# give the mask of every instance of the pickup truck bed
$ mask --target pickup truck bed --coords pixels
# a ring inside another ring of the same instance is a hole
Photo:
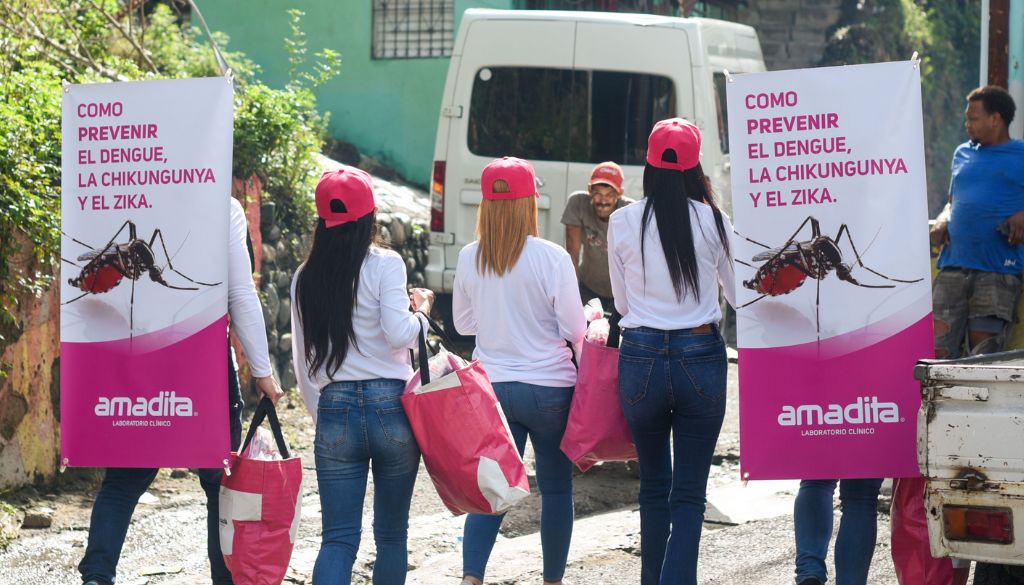
[[[918,460],[921,473],[928,478],[925,507],[928,515],[929,539],[934,557],[950,556],[1001,564],[1024,565],[1024,350],[953,360],[923,360],[915,367],[915,376],[922,384],[922,403],[918,418]]]

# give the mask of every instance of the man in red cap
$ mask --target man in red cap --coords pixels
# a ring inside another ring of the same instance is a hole
[[[599,298],[605,310],[612,310],[612,293],[608,265],[607,238],[609,216],[616,210],[630,204],[633,200],[623,196],[622,184],[624,177],[622,169],[615,162],[604,162],[597,165],[592,171],[587,191],[574,192],[568,199],[561,221],[566,227],[565,245],[577,270],[581,300],[584,304],[595,298]]]

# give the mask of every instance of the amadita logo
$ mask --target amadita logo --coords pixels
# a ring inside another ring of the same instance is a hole
[[[856,401],[848,405],[830,404],[824,406],[816,404],[790,405],[783,405],[777,420],[779,425],[787,427],[793,426],[830,425],[876,423],[897,423],[901,421],[897,404],[890,402],[879,402],[876,396],[869,397],[858,397]]]
[[[191,399],[186,397],[177,397],[174,391],[162,391],[155,397],[148,400],[142,397],[131,398],[122,396],[112,397],[100,397],[94,411],[97,416],[108,417],[123,417],[127,416],[140,417],[150,416],[159,417],[184,417],[193,416],[193,408]]]

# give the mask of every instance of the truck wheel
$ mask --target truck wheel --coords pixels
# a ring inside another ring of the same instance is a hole
[[[976,564],[973,585],[1024,585],[1024,566],[999,565],[980,562]]]

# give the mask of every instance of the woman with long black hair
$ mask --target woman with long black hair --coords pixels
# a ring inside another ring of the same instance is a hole
[[[344,167],[323,174],[316,190],[317,224],[309,257],[297,271],[292,284],[293,364],[302,396],[316,424],[314,452],[323,519],[322,546],[313,571],[313,585],[348,584],[358,549],[368,471],[372,466],[374,481],[374,534],[377,556],[373,571],[374,585],[403,584],[407,570],[407,534],[409,510],[420,454],[399,399],[411,370],[408,352],[420,332],[421,322],[409,308],[429,313],[434,294],[422,288],[406,292],[405,263],[397,253],[382,248],[377,241],[373,190],[370,176],[359,169]]]
[[[696,585],[696,567],[710,464],[724,416],[727,363],[725,348],[718,326],[720,318],[719,285],[734,305],[733,270],[730,254],[731,222],[717,207],[699,162],[701,135],[696,125],[678,118],[658,122],[650,135],[643,183],[644,199],[611,214],[608,234],[609,260],[612,287],[623,330],[619,361],[620,399],[637,448],[640,469],[641,585],[670,584]]]

